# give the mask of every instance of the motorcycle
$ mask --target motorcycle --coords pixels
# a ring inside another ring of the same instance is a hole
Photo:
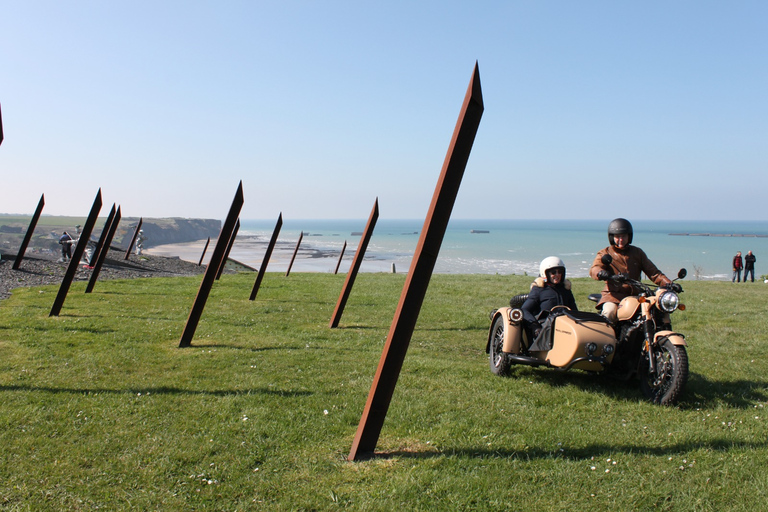
[[[523,321],[522,305],[528,294],[517,295],[510,300],[510,305],[491,312],[491,322],[486,350],[489,355],[491,373],[501,376],[508,375],[512,365],[543,366],[564,371],[577,369],[605,375],[625,381],[639,377],[641,391],[648,400],[655,404],[670,405],[676,403],[684,389],[688,378],[688,359],[684,335],[671,329],[669,314],[686,308],[678,299],[683,287],[674,282],[665,287],[645,284],[621,274],[613,274],[607,279],[633,286],[633,294],[621,300],[617,312],[618,322],[612,326],[600,313],[573,311],[563,306],[553,308],[539,337],[535,339]],[[601,294],[591,294],[588,299],[599,303]],[[677,280],[687,276],[686,269],[680,269]],[[602,262],[610,265],[610,255],[607,261]]]

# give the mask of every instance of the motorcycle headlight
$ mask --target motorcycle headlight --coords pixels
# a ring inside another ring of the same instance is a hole
[[[679,298],[676,292],[668,291],[663,293],[659,300],[659,306],[661,310],[665,312],[670,313],[674,311],[678,308],[679,302]]]

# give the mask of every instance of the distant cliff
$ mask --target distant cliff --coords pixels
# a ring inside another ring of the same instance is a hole
[[[221,229],[222,221],[214,219],[164,218],[160,219],[150,218],[143,220],[141,228],[145,239],[143,245],[147,248],[159,245],[188,242],[218,237]],[[135,218],[127,218],[121,220],[113,245],[127,247],[130,243],[139,219]]]

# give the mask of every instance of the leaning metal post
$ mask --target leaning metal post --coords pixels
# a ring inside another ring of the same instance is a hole
[[[337,264],[335,268],[334,274],[337,274],[345,252],[347,245],[347,241],[345,240],[338,259]]]
[[[106,225],[104,230],[107,230],[104,246],[103,247],[95,261],[94,267],[88,284],[86,288],[86,293],[91,293],[94,287],[103,264],[109,252],[110,247],[117,228],[121,219],[121,209],[119,205],[108,228]]]
[[[302,241],[303,237],[303,230],[300,235],[294,251],[288,267],[285,276],[289,276],[292,267]]]
[[[199,260],[198,265],[199,266],[201,266],[206,252],[210,243],[210,237],[208,237],[208,238],[205,245]]]
[[[139,220],[138,224],[135,229],[131,241],[125,254],[124,260],[128,260],[129,258],[130,253],[133,247],[142,225],[143,221],[143,217]]]
[[[34,214],[32,218],[12,267],[14,270],[18,270],[21,262],[25,254],[25,252],[30,242],[37,223],[39,219],[45,203],[44,198],[44,194],[42,194]]]
[[[185,348],[191,346],[191,342],[195,332],[220,265],[244,202],[241,180],[237,190],[228,214],[220,233],[210,261],[203,278],[180,340],[179,348]]]
[[[477,62],[474,70],[432,200],[400,299],[353,444],[347,460],[356,460],[362,453],[372,453],[375,449],[416,323],[438,254],[484,109]]]
[[[379,215],[378,199],[377,197],[369,217],[366,227],[355,254],[352,265],[348,273],[343,287],[329,325],[331,329],[337,327],[341,317],[364,256],[374,228]]]
[[[95,262],[97,261],[104,246],[104,242],[114,219],[116,212],[116,205],[114,202],[103,227],[102,232],[97,242],[96,248],[94,250],[88,263],[89,266],[93,267]]]
[[[282,213],[280,213],[275,227],[262,262],[262,264],[259,269],[249,300],[255,300],[257,294],[264,276],[279,234],[282,224]]]
[[[68,267],[51,310],[49,316],[58,316],[65,300],[68,291],[74,278],[92,231],[97,220],[102,204],[102,198],[101,189],[99,189],[89,214],[74,250]]]
[[[222,274],[230,253],[236,237],[238,233],[240,226],[240,222],[238,218],[232,234],[230,237],[225,254],[221,262],[216,276],[216,280],[219,280]]]

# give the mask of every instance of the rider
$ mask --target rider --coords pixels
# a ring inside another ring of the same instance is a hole
[[[521,308],[525,322],[530,330],[531,338],[536,340],[544,327],[549,324],[545,321],[552,309],[557,306],[565,306],[574,311],[578,310],[571,288],[571,283],[566,278],[566,270],[564,262],[558,257],[550,256],[541,261],[540,268],[540,275],[531,286],[531,290]]]
[[[633,233],[632,225],[627,219],[617,218],[610,222],[608,229],[608,237],[610,245],[597,253],[590,271],[590,276],[595,279],[607,281],[597,308],[602,307],[602,315],[615,325],[617,319],[617,310],[619,302],[624,298],[633,294],[632,288],[630,284],[608,280],[611,275],[622,274],[634,280],[640,280],[642,272],[658,286],[668,286],[672,282],[651,261],[642,249],[632,245]],[[602,257],[606,254],[611,255],[612,261],[609,266],[602,262]]]

